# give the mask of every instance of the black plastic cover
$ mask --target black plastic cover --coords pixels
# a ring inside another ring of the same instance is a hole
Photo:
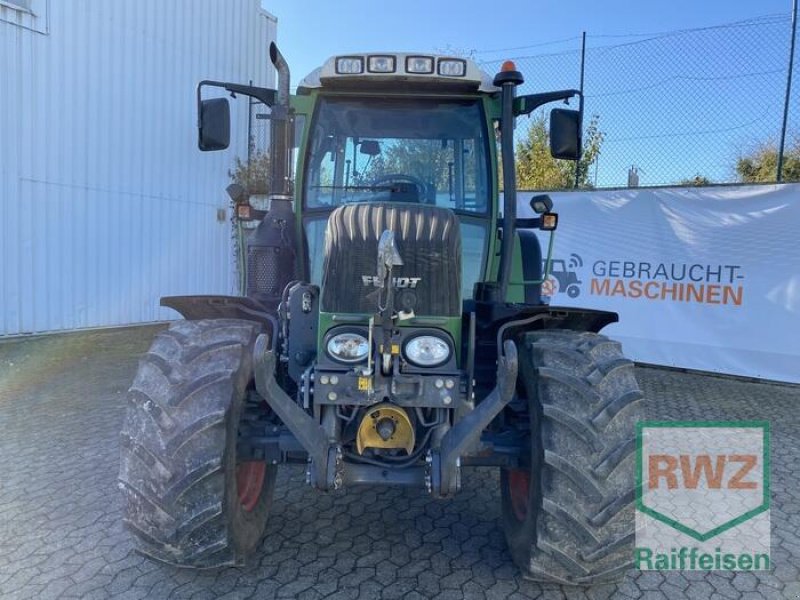
[[[541,248],[537,235],[532,231],[519,229],[517,232],[520,242],[522,261],[523,278],[527,281],[537,280],[542,277],[542,255]],[[530,304],[541,304],[541,284],[524,284],[525,303]]]
[[[291,287],[288,296],[288,327],[289,333],[287,341],[288,369],[290,377],[299,384],[304,370],[308,367],[316,356],[317,342],[317,332],[319,317],[319,309],[318,305],[319,287],[306,283],[297,283]]]
[[[394,231],[396,245],[404,264],[393,268],[393,277],[398,279],[394,304],[398,310],[412,308],[417,315],[461,316],[461,242],[459,221],[450,209],[416,204],[366,203],[348,205],[338,208],[332,212],[327,225],[323,274],[322,310],[326,312],[347,313],[374,313],[378,311],[376,288],[367,278],[377,276],[377,259],[378,241],[384,230]]]
[[[273,198],[268,212],[246,243],[247,273],[246,287],[248,296],[254,298],[272,310],[276,310],[286,285],[295,278],[294,258],[295,254],[295,219],[291,204],[287,199]]]

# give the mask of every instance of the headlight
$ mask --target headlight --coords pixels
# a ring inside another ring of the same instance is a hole
[[[437,366],[447,361],[450,357],[451,352],[449,344],[444,340],[436,336],[422,335],[413,338],[405,344],[405,354],[407,359],[416,366],[427,367]]]
[[[348,332],[335,335],[328,340],[327,345],[327,351],[330,357],[338,361],[348,363],[354,363],[362,361],[366,358],[369,351],[368,341],[364,336],[357,333]]]

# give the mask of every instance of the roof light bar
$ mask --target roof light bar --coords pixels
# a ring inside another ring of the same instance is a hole
[[[481,92],[496,93],[498,89],[493,83],[490,75],[484,72],[473,61],[459,57],[439,56],[433,54],[377,51],[373,53],[366,52],[362,54],[346,54],[331,57],[320,67],[303,79],[298,87],[298,93],[304,94],[313,89],[322,88],[336,88],[361,89],[394,87],[400,89],[399,85],[408,84],[412,86],[434,89],[438,86],[443,90],[447,89],[470,90],[476,89]]]

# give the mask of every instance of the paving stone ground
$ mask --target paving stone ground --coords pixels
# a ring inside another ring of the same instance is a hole
[[[584,599],[619,598],[800,599],[800,387],[758,383],[645,368],[637,372],[647,397],[647,417],[663,419],[769,419],[772,424],[772,481],[773,571],[766,573],[629,572],[621,584],[588,589],[544,587],[521,579],[507,552],[501,530],[497,473],[490,469],[466,471],[462,493],[452,501],[436,501],[417,491],[375,488],[332,494],[319,494],[306,487],[301,469],[282,469],[266,537],[248,566],[212,572],[187,571],[156,564],[134,553],[130,537],[120,524],[121,498],[117,490],[118,434],[125,406],[124,397],[140,356],[147,348],[156,328],[145,327],[66,334],[0,343],[0,598],[320,598],[492,598]]]

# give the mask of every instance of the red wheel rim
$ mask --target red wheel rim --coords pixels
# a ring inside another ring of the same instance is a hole
[[[508,471],[508,480],[509,492],[512,509],[516,518],[520,521],[524,521],[528,513],[529,498],[530,490],[530,471],[515,469]]]
[[[244,510],[248,512],[253,510],[257,504],[261,493],[266,473],[266,463],[262,461],[247,461],[238,464],[236,468],[237,490],[240,503]]]

